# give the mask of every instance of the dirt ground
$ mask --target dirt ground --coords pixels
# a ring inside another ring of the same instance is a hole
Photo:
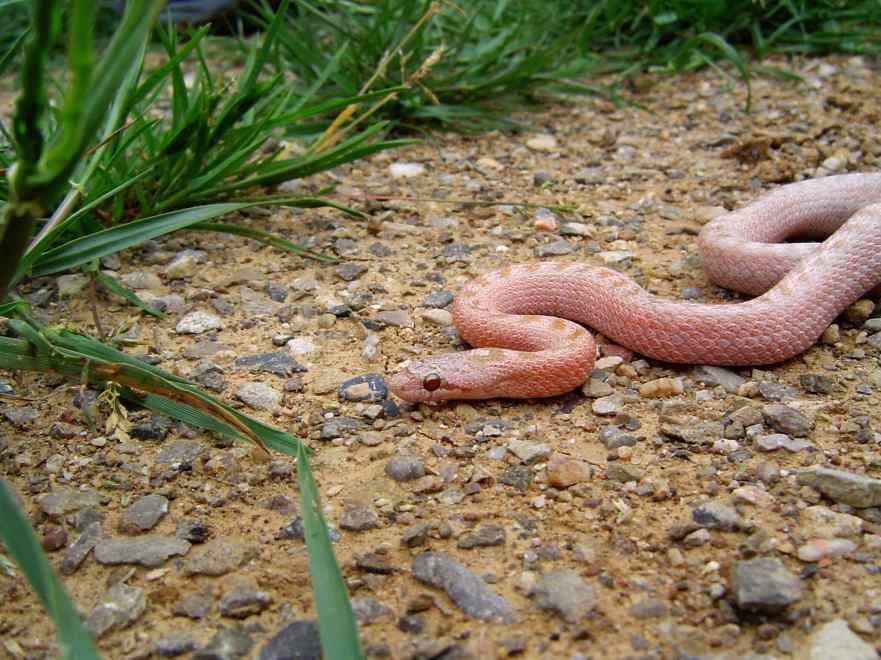
[[[786,182],[832,173],[880,170],[881,69],[875,61],[842,57],[793,62],[802,80],[753,79],[751,112],[744,112],[745,88],[711,70],[675,78],[644,76],[632,89],[637,106],[618,108],[603,99],[577,99],[525,117],[534,133],[436,134],[417,146],[382,154],[304,183],[309,189],[337,183],[344,200],[365,210],[370,220],[356,221],[330,210],[260,212],[241,220],[341,258],[343,266],[318,264],[236,237],[186,231],[105,261],[104,267],[170,312],[164,321],[141,315],[119,299],[98,295],[99,316],[105,332],[131,320],[129,351],[202,383],[249,414],[295,433],[317,450],[312,464],[345,578],[358,605],[364,649],[373,658],[709,658],[870,657],[881,645],[881,513],[877,478],[881,473],[881,353],[874,305],[859,302],[809,352],[783,365],[710,374],[647,360],[606,361],[582,391],[547,400],[474,402],[431,406],[343,398],[337,388],[350,377],[391,373],[405,360],[456,349],[458,343],[445,308],[463,282],[490,269],[540,258],[612,265],[660,296],[723,303],[740,299],[707,283],[695,248],[696,232],[708,220]],[[290,528],[299,507],[292,463],[132,409],[130,438],[104,431],[108,406],[58,378],[26,373],[5,373],[14,398],[1,401],[0,473],[19,495],[58,570],[69,560],[65,583],[85,616],[104,629],[94,606],[111,591],[131,618],[109,623],[98,644],[105,657],[314,657],[314,627],[286,625],[315,618],[304,543]],[[15,658],[54,657],[53,630],[22,577],[0,574],[0,656]],[[59,295],[57,278],[30,282],[22,291],[46,319],[95,332],[87,289]],[[191,546],[163,560],[113,564],[111,539],[190,540]],[[817,465],[858,475],[877,499],[856,504],[798,476]],[[447,566],[451,594],[413,575],[427,550]],[[223,325],[197,334],[184,334],[191,312],[209,312]],[[236,360],[269,352],[287,354],[262,372]],[[76,563],[69,547],[91,532],[100,546]],[[473,608],[478,588],[486,589],[500,623]],[[299,655],[279,653],[270,639],[295,633]],[[352,398],[370,393],[357,385],[343,388]],[[81,405],[99,418],[91,429]]]

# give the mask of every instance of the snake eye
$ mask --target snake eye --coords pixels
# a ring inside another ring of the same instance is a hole
[[[442,384],[442,380],[440,376],[435,373],[431,373],[423,378],[422,385],[424,389],[430,392],[438,389]]]

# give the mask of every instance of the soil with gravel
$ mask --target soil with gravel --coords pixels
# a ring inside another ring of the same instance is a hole
[[[740,298],[709,284],[701,271],[694,238],[704,222],[784,183],[827,174],[881,169],[881,66],[865,59],[841,57],[790,62],[802,80],[753,79],[750,113],[743,86],[710,70],[674,78],[644,76],[632,88],[635,106],[618,108],[603,99],[575,99],[523,117],[536,131],[466,136],[438,133],[419,145],[379,155],[304,182],[302,190],[337,184],[340,199],[368,213],[361,222],[327,209],[257,211],[235,220],[339,257],[340,264],[321,264],[235,237],[185,231],[103,261],[103,267],[170,315],[156,320],[108,294],[97,294],[99,323],[132,353],[193,381],[258,418],[296,434],[317,450],[312,464],[368,657],[403,658],[876,658],[881,636],[881,309],[868,299],[854,304],[807,353],[785,364],[759,369],[676,367],[644,359],[603,358],[582,390],[548,400],[474,402],[415,407],[389,397],[382,379],[408,359],[461,348],[447,308],[462,283],[489,269],[539,258],[611,265],[667,298],[730,303]],[[111,400],[57,376],[6,372],[1,403],[0,474],[14,489],[106,658],[318,658],[319,650],[293,463],[132,407],[127,425],[108,423]],[[0,654],[14,659],[55,656],[52,626],[20,574],[0,576]],[[45,320],[95,333],[89,288],[77,274],[31,281],[21,291]]]

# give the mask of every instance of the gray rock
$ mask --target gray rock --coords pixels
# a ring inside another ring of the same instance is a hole
[[[819,627],[811,636],[808,646],[799,657],[803,660],[877,660],[878,654],[873,647],[851,631],[846,621],[842,619],[836,619]]]
[[[211,362],[207,361],[201,361],[190,373],[189,378],[202,386],[217,392],[222,392],[226,387],[226,381],[224,377],[224,371],[222,367]]]
[[[368,269],[364,264],[348,262],[337,265],[335,270],[336,275],[346,282],[350,282],[355,280],[365,273]]]
[[[352,610],[359,625],[368,625],[383,619],[388,620],[394,617],[391,609],[374,598],[370,597],[352,597],[351,602]]]
[[[492,591],[482,579],[444,553],[426,552],[418,555],[412,560],[411,571],[419,581],[444,590],[458,607],[467,615],[480,620],[490,622],[513,623],[516,619],[514,608],[506,599]]]
[[[272,412],[278,409],[282,399],[282,393],[263,383],[242,383],[236,390],[236,398],[237,398],[253,408]]]
[[[158,289],[162,287],[162,282],[158,275],[154,273],[145,271],[136,271],[121,275],[119,279],[126,286],[135,290],[141,290]]]
[[[766,400],[773,401],[777,401],[790,400],[796,397],[798,393],[795,389],[787,385],[768,380],[764,380],[759,382],[757,386],[759,394]]]
[[[569,623],[574,624],[583,621],[597,605],[597,597],[592,586],[585,581],[578,572],[570,569],[561,569],[544,574],[533,588],[530,594],[540,608],[553,612]]]
[[[187,632],[177,632],[156,641],[154,648],[156,654],[163,658],[170,657],[176,657],[195,650],[197,645],[195,639]]]
[[[699,526],[709,529],[719,529],[727,531],[748,531],[752,528],[752,524],[745,522],[734,508],[717,500],[713,500],[700,505],[692,510],[692,518]]]
[[[134,534],[152,529],[167,513],[169,509],[168,499],[158,494],[150,494],[134,501],[122,514],[119,525],[121,531]]]
[[[340,517],[339,526],[343,529],[354,531],[361,531],[371,529],[377,529],[380,525],[380,520],[378,514],[371,508],[364,506],[350,506],[345,508]]]
[[[306,620],[299,620],[288,624],[274,635],[259,652],[258,660],[322,660],[322,652],[318,628],[314,621]]]
[[[386,464],[384,469],[387,476],[396,481],[410,481],[421,478],[425,475],[425,464],[421,457],[413,455],[401,454],[392,457]]]
[[[59,299],[71,298],[76,296],[84,290],[91,280],[87,275],[80,273],[74,273],[60,276],[56,280]]]
[[[381,327],[389,326],[398,327],[410,327],[412,324],[409,315],[406,310],[387,310],[378,312],[375,319]]]
[[[785,434],[778,433],[776,434],[768,434],[760,435],[755,438],[755,445],[762,451],[769,452],[774,451],[780,448],[784,448],[791,452],[797,452],[813,448],[813,445],[805,439],[794,439]]]
[[[596,415],[607,416],[615,415],[619,413],[623,407],[624,403],[624,399],[622,395],[618,394],[611,395],[602,397],[594,400],[591,406],[592,410]]]
[[[805,485],[809,485],[834,501],[846,504],[858,508],[867,508],[881,506],[881,480],[871,478],[857,474],[840,470],[819,467],[812,470],[801,472],[798,476],[798,483]]]
[[[219,603],[220,612],[227,617],[242,619],[258,614],[266,609],[273,602],[270,594],[257,588],[256,584],[248,582],[239,584],[231,591],[222,597]]]
[[[296,373],[301,373],[307,371],[306,367],[300,364],[286,351],[275,351],[240,357],[234,361],[235,367],[242,369],[246,369],[253,373],[258,373],[262,372],[269,373],[282,377],[288,377]]]
[[[430,294],[423,299],[421,303],[421,306],[429,308],[445,308],[453,302],[454,297],[452,293],[448,291],[438,291]]]
[[[507,442],[507,449],[523,463],[528,465],[542,460],[546,460],[550,455],[551,451],[550,445],[546,443],[538,443],[513,439]]]
[[[172,556],[184,555],[190,550],[190,542],[174,537],[147,535],[131,538],[109,538],[100,540],[94,548],[95,558],[99,563],[111,565],[124,564],[137,564],[147,567],[154,567],[159,566]]]
[[[561,256],[571,254],[574,250],[573,246],[564,238],[558,238],[551,242],[539,245],[534,250],[535,256],[540,258],[552,256]]]
[[[213,330],[221,329],[226,326],[221,319],[217,316],[208,312],[198,310],[189,313],[180,319],[176,326],[176,332],[183,334],[199,334]]]
[[[253,640],[245,629],[237,625],[229,627],[220,627],[206,646],[198,651],[192,656],[193,660],[234,660],[247,657],[253,645]]]
[[[175,536],[183,539],[191,543],[198,544],[204,543],[210,534],[210,530],[206,524],[200,520],[188,519],[183,519],[176,522]]]
[[[213,540],[196,547],[184,563],[183,570],[186,575],[202,575],[217,576],[224,575],[235,570],[254,558],[259,554],[259,546],[240,539],[222,538]]]
[[[146,609],[146,597],[144,589],[127,585],[123,582],[118,582],[103,594],[96,605],[89,614],[85,622],[86,629],[95,637],[100,637],[112,630],[123,629],[133,624]]]
[[[159,465],[191,464],[198,458],[206,452],[207,448],[201,443],[196,441],[185,439],[176,439],[164,445],[154,458],[154,463]]]
[[[0,413],[8,421],[17,428],[24,429],[30,427],[39,417],[39,413],[35,408],[28,406],[22,406],[20,407],[4,407]]]
[[[445,262],[450,264],[455,263],[467,263],[471,260],[469,254],[471,249],[469,245],[458,243],[450,243],[442,249],[441,257]]]
[[[796,437],[805,437],[814,426],[814,422],[802,413],[788,406],[781,404],[770,404],[762,407],[762,413],[765,423],[773,429],[781,433]]]
[[[504,528],[499,525],[491,524],[487,524],[481,526],[474,531],[463,535],[457,542],[457,547],[464,549],[469,549],[477,547],[484,547],[504,545],[506,541],[506,533]]]
[[[361,428],[361,423],[356,419],[344,416],[338,416],[330,419],[323,423],[319,435],[319,439],[324,440],[330,440],[350,435]]]
[[[830,394],[834,388],[834,382],[828,376],[820,374],[809,373],[800,375],[799,380],[800,385],[806,392],[814,394]]]
[[[706,365],[699,365],[692,368],[692,376],[695,381],[712,386],[720,386],[728,392],[736,394],[740,386],[747,380],[735,372],[721,367]]]
[[[213,599],[212,594],[208,591],[200,591],[186,596],[176,604],[174,612],[176,616],[184,616],[196,620],[200,620],[209,614],[213,605]]]
[[[347,401],[370,402],[377,402],[386,399],[388,395],[388,390],[381,374],[373,373],[355,377],[347,380],[340,384],[338,391],[339,398]]]
[[[534,476],[532,470],[525,466],[518,465],[506,468],[502,473],[499,478],[500,483],[514,487],[517,491],[524,492],[529,489]]]
[[[172,420],[162,415],[150,415],[147,419],[139,422],[133,425],[130,431],[130,435],[135,438],[141,440],[161,441],[166,438],[172,426]]]
[[[745,561],[739,561],[735,564],[731,580],[731,589],[735,597],[737,605],[742,610],[767,614],[777,614],[800,599],[802,594],[802,586],[798,578],[786,569],[780,560],[773,558],[758,558]]]
[[[99,506],[103,500],[97,492],[89,489],[79,490],[65,486],[57,486],[52,491],[37,498],[37,503],[41,511],[48,517],[54,520],[83,509]]]
[[[101,521],[95,521],[87,525],[80,535],[65,551],[61,567],[61,572],[65,575],[70,575],[79,567],[101,538],[103,532]]]

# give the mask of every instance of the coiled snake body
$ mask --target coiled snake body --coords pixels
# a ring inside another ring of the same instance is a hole
[[[720,217],[703,227],[698,240],[704,268],[712,283],[758,297],[735,304],[705,304],[671,301],[652,295],[627,276],[607,268],[578,263],[541,262],[512,266],[483,275],[465,285],[454,300],[453,318],[460,334],[475,349],[435,356],[407,366],[388,380],[393,393],[409,401],[543,397],[565,393],[586,381],[597,355],[594,340],[582,323],[635,352],[666,362],[723,365],[757,365],[781,362],[808,349],[843,309],[881,283],[881,172],[833,176],[794,183],[775,190],[746,207]],[[788,238],[817,239],[828,236],[823,243],[780,243]]]

